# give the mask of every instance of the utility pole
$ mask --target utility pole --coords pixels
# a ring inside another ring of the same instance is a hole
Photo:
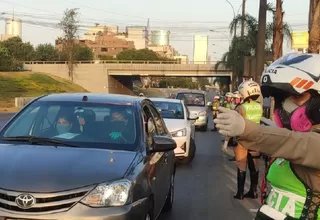
[[[246,4],[246,0],[243,0],[242,3],[242,17],[241,32],[241,37],[245,36],[244,35],[245,23],[245,9],[246,5],[244,4]]]
[[[267,4],[267,0],[260,0],[259,14],[258,29],[256,55],[256,65],[255,80],[256,82],[260,82],[261,75],[264,69],[265,48],[265,42],[266,22],[266,14]]]

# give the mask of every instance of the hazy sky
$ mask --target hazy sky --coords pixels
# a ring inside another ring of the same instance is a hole
[[[117,25],[122,29],[127,25],[147,25],[148,17],[150,20],[150,30],[163,29],[171,30],[171,44],[182,54],[187,54],[192,60],[193,44],[192,39],[194,34],[202,34],[209,35],[209,54],[213,60],[218,60],[228,47],[229,42],[228,38],[230,35],[228,30],[228,26],[233,16],[233,11],[230,5],[224,0],[125,0],[51,0],[0,0],[0,18],[12,16],[13,7],[16,17],[26,21],[23,25],[22,35],[23,41],[29,41],[35,45],[42,43],[54,43],[54,40],[61,34],[58,28],[54,27],[53,24],[58,23],[64,10],[68,8],[79,8],[82,23],[81,34],[90,26],[95,23]],[[307,30],[308,10],[309,7],[308,0],[284,0],[285,21],[292,25],[293,30]],[[246,12],[258,18],[259,0],[247,0],[246,7]],[[242,0],[230,0],[234,8],[236,13],[241,6]],[[0,22],[0,34],[4,34],[5,31],[3,19]],[[210,32],[209,29],[215,29],[218,33]],[[29,23],[36,23],[42,26],[36,26]],[[275,3],[275,0],[269,0],[268,2]]]

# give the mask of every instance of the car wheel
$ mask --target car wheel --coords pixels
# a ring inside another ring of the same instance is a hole
[[[187,157],[179,158],[178,162],[182,164],[187,164],[189,163],[194,159],[196,151],[196,146],[195,142],[193,138],[191,138],[190,141],[189,151],[189,155]]]
[[[167,197],[166,201],[162,210],[162,212],[167,212],[171,210],[173,206],[174,196],[174,192],[175,178],[175,174],[173,173],[170,180],[170,187]]]

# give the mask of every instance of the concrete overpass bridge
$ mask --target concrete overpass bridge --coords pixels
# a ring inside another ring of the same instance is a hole
[[[132,94],[132,81],[141,77],[151,76],[184,77],[232,77],[232,72],[229,70],[222,70],[216,71],[214,67],[215,63],[203,64],[196,64],[192,63],[184,64],[179,64],[174,61],[169,62],[161,61],[116,61],[83,61],[75,63],[74,74],[74,82],[80,85],[89,91],[93,92],[106,93]],[[41,72],[51,74],[62,78],[69,79],[68,74],[67,62],[49,62],[33,61],[31,62],[24,62],[24,69],[35,72]]]

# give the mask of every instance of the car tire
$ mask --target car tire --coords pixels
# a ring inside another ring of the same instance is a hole
[[[190,138],[189,153],[190,154],[186,157],[179,158],[178,162],[181,164],[188,164],[194,159],[196,151],[196,147],[195,140],[192,138]]]
[[[173,207],[174,195],[174,190],[175,186],[174,188],[175,182],[175,172],[173,172],[170,180],[170,187],[167,197],[166,201],[163,207],[162,212],[167,212],[171,211],[172,207]]]

